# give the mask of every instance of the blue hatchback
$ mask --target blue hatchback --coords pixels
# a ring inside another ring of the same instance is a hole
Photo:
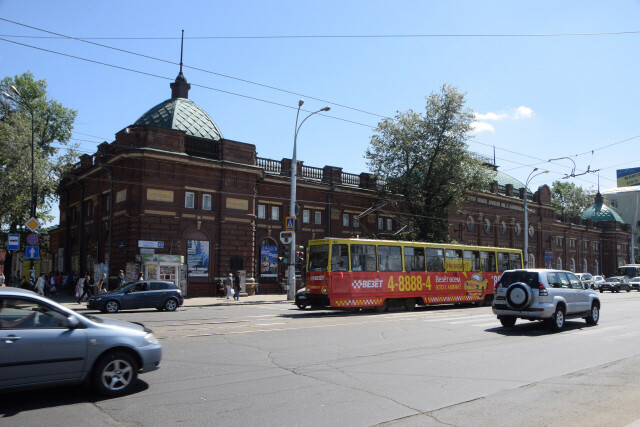
[[[88,302],[88,308],[99,310],[105,313],[115,313],[120,310],[144,308],[155,308],[161,311],[175,311],[184,301],[181,290],[171,281],[138,281],[126,283],[117,289],[108,293],[100,294],[91,297]]]

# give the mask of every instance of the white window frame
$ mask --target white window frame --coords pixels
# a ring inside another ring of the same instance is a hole
[[[350,215],[345,213],[344,213],[342,219],[342,223],[343,227],[349,227],[350,223]]]
[[[278,206],[272,206],[271,209],[271,220],[277,221],[280,220],[280,207]]]
[[[314,214],[314,222],[317,226],[318,225],[322,224],[322,212],[320,211],[315,211]]]
[[[258,204],[257,209],[257,215],[258,219],[266,219],[266,205],[262,204]]]
[[[360,226],[360,222],[358,217],[354,215],[353,218],[353,227],[355,228],[359,228]]]
[[[212,210],[212,198],[211,194],[203,194],[202,197],[202,210],[208,210],[208,211]]]
[[[190,209],[194,209],[195,207],[195,193],[191,192],[185,192],[185,208]]]
[[[302,220],[304,224],[309,224],[310,222],[310,210],[306,209],[303,210]]]

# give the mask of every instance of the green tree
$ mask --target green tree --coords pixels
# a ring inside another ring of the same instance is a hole
[[[56,192],[60,176],[70,168],[72,159],[77,158],[77,146],[69,143],[77,112],[64,106],[58,102],[47,98],[47,84],[45,80],[35,80],[31,72],[13,77],[7,77],[0,81],[0,156],[0,166],[3,170],[0,174],[0,232],[15,232],[18,226],[24,224],[30,216],[31,202],[31,173],[32,109],[34,121],[34,184],[37,202],[37,217],[42,220],[51,219],[50,212],[57,197]],[[12,86],[16,88],[20,95],[16,94]]]
[[[467,142],[470,137],[471,125],[474,119],[473,111],[465,107],[464,94],[457,91],[455,87],[443,85],[439,93],[433,93],[427,97],[425,113],[421,114],[412,111],[398,112],[394,119],[385,119],[378,124],[365,155],[370,169],[385,184],[387,193],[400,195],[413,218],[415,229],[402,237],[411,239],[444,242],[449,240],[448,232],[447,211],[458,206],[466,193],[485,190],[493,176],[493,171],[485,167],[481,158],[469,152]]]
[[[554,212],[558,215],[567,215],[570,217],[579,217],[585,209],[593,205],[595,198],[595,193],[584,190],[582,187],[577,186],[573,183],[558,181],[552,182],[551,197],[551,203],[554,208]]]

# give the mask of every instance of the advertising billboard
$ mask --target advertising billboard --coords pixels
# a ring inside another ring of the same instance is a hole
[[[617,187],[623,187],[640,185],[640,167],[636,168],[631,168],[618,170],[616,171],[617,175]]]

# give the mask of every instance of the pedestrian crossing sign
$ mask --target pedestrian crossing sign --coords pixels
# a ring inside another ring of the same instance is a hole
[[[288,216],[290,217],[286,217],[285,231],[294,231],[295,227],[295,217],[293,216]]]

